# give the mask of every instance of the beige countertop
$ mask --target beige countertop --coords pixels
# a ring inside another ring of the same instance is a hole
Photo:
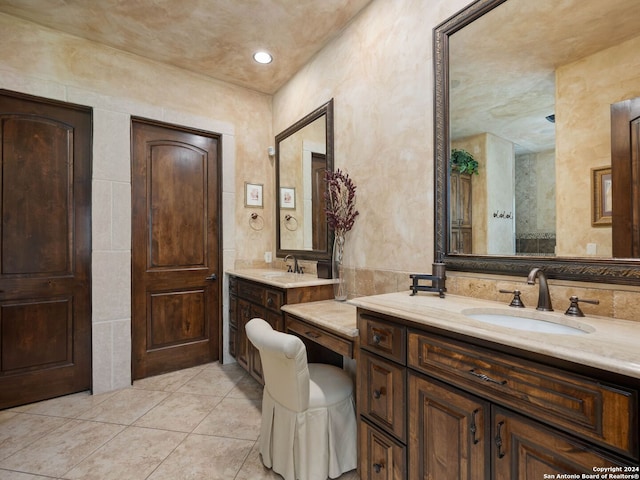
[[[289,273],[283,270],[271,269],[257,269],[240,269],[228,270],[226,273],[237,277],[255,281],[276,287],[285,289],[290,288],[296,288],[332,284],[336,281],[333,279],[319,279],[316,275],[308,274],[301,274]]]
[[[340,302],[333,300],[324,300],[320,301],[294,304],[284,305],[281,309],[286,312],[314,324],[347,338],[354,338],[358,336],[357,321],[357,311],[355,306],[345,302]]]
[[[411,297],[408,291],[351,299],[349,303],[368,310],[396,317],[421,325],[430,326],[489,341],[613,372],[640,379],[640,322],[636,322],[596,316],[572,317],[564,315],[564,311],[540,312],[532,308],[519,309],[510,307],[505,304],[452,295],[447,295],[443,300],[434,294],[420,293]],[[527,331],[489,324],[468,317],[464,313],[500,313],[508,315],[532,317],[578,328],[588,333],[573,335]]]

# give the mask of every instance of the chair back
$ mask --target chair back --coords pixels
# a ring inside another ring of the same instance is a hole
[[[261,318],[253,318],[246,325],[245,329],[247,337],[259,352],[262,365],[265,387],[274,400],[290,410],[298,412],[304,411],[308,408],[309,400],[310,377],[307,362],[305,346],[301,339],[296,336],[273,330],[270,324]]]

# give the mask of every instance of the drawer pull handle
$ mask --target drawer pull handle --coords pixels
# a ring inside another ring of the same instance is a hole
[[[319,333],[312,331],[308,331],[304,333],[306,334],[305,335],[311,338],[317,339],[318,338],[321,336]]]
[[[382,337],[378,334],[374,334],[372,338],[374,344],[377,345],[381,343]]]
[[[380,463],[375,463],[373,464],[373,468],[375,472],[376,473],[380,473],[381,471],[384,467],[384,465]]]
[[[268,298],[267,299],[267,304],[268,306],[272,306],[274,302],[272,298],[270,297]]]
[[[479,411],[479,409],[475,409],[472,414],[472,419],[470,427],[470,432],[471,430],[472,436],[473,444],[478,444],[479,440],[476,436],[477,428],[476,421],[476,417]]]
[[[502,458],[506,455],[505,454],[502,450],[503,441],[502,440],[501,432],[502,428],[504,425],[504,421],[502,421],[497,424],[496,430],[495,443],[497,448],[498,458]]]
[[[474,371],[476,370],[472,369],[468,371],[470,374],[487,382],[489,382],[494,383],[498,385],[504,385],[508,382],[505,380],[500,381],[493,379],[485,374],[481,374]]]
[[[373,391],[373,396],[375,399],[379,399],[381,396],[385,394],[385,392],[384,388],[380,388],[382,389],[377,389]]]

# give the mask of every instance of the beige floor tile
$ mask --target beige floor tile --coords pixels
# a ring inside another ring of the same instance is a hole
[[[124,426],[76,420],[69,420],[65,424],[0,462],[0,468],[17,470],[22,472],[60,477],[82,460],[123,430]]]
[[[0,480],[51,480],[52,477],[48,477],[23,473],[19,472],[14,472],[0,469]]]
[[[48,433],[60,427],[69,421],[68,419],[24,414],[18,412],[0,411],[0,461],[8,457],[42,437]]]
[[[224,436],[255,441],[258,437],[260,432],[261,418],[261,401],[255,400],[232,398],[227,397],[221,401],[193,432],[195,433],[209,435]]]
[[[238,474],[234,480],[282,480],[282,477],[264,466],[261,459],[258,449],[258,442],[256,442],[240,470]]]
[[[168,397],[136,421],[134,425],[139,426],[191,433],[198,425],[223,399],[223,397],[177,393],[173,393]]]
[[[123,425],[130,425],[171,394],[170,393],[154,391],[140,390],[130,388],[128,389],[120,390],[103,402],[78,416],[80,419],[111,423],[115,423]]]
[[[248,376],[241,379],[235,386],[227,395],[227,397],[237,398],[241,398],[257,400],[262,400],[263,390],[263,386],[259,384],[256,380]]]
[[[98,405],[113,395],[116,392],[111,392],[98,395],[93,395],[87,391],[74,394],[68,395],[27,405],[15,408],[16,411],[33,414],[73,418]]]
[[[227,480],[234,479],[251,448],[254,442],[236,439],[190,434],[163,463],[149,476],[147,480]]]
[[[88,479],[113,480],[144,480],[186,437],[186,433],[172,432],[153,429],[134,427],[128,427],[84,460],[64,476],[65,479],[83,480]]]
[[[203,369],[203,370],[177,390],[181,393],[187,393],[217,396],[226,396],[244,376],[243,372],[232,371],[226,372],[216,368]]]
[[[175,392],[182,386],[203,370],[203,367],[195,367],[146,378],[141,380],[136,380],[133,385],[133,388],[140,389],[166,391]]]

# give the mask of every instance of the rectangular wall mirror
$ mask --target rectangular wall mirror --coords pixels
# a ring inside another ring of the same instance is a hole
[[[333,171],[333,99],[276,135],[276,200],[277,222],[276,228],[277,256],[282,257],[290,254],[302,259],[315,260],[326,260],[331,259],[332,233],[328,228],[325,212],[325,194],[326,186],[324,178],[326,170]]]
[[[639,170],[629,147],[625,159],[614,153],[618,148],[613,105],[640,97],[637,51],[640,46],[640,3],[635,0],[567,0],[560,5],[555,0],[478,0],[438,26],[434,32],[435,112],[436,256],[444,259],[449,269],[515,275],[524,274],[534,266],[543,267],[552,278],[640,285],[640,262],[626,245],[637,243],[640,229],[632,220],[639,215],[640,201],[635,197],[635,213],[629,214],[619,207],[631,192],[640,190]],[[613,222],[593,222],[597,189],[592,184],[593,170],[612,169]],[[479,163],[479,174],[461,180],[452,174],[449,160],[453,149],[469,151]],[[622,140],[622,145],[638,145],[638,133],[635,137]],[[635,187],[623,191],[625,177],[635,182]],[[633,118],[628,118],[620,131],[628,131]]]

